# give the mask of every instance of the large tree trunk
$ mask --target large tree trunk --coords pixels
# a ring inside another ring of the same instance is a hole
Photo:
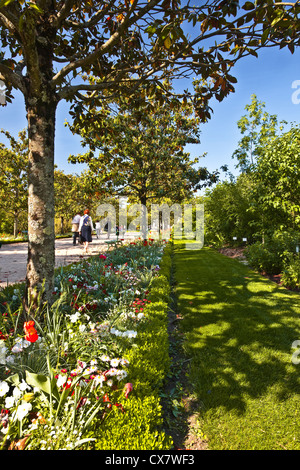
[[[55,248],[54,215],[54,146],[56,105],[54,97],[49,92],[48,97],[44,95],[37,102],[36,98],[28,99],[26,104],[28,124],[29,146],[28,202],[28,257],[26,282],[28,302],[38,308],[37,298],[44,282],[44,291],[41,300],[51,302],[54,280]]]
[[[40,314],[39,307],[45,302],[51,302],[54,282],[55,248],[54,213],[54,154],[55,120],[57,104],[57,97],[51,83],[53,75],[53,46],[56,30],[51,24],[51,14],[54,10],[54,0],[46,0],[43,6],[49,17],[44,16],[43,22],[36,22],[36,12],[32,10],[27,15],[22,33],[26,43],[25,54],[27,71],[25,101],[28,125],[29,153],[28,186],[28,257],[27,266],[25,307],[31,306],[30,314],[36,316]]]

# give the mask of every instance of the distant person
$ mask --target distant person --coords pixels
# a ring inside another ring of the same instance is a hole
[[[79,226],[81,217],[80,213],[77,213],[72,220],[72,225],[73,243],[74,247],[76,244],[76,238],[79,238]]]
[[[89,214],[90,214],[90,210],[86,209],[83,216],[81,217],[79,227],[79,232],[81,236],[81,241],[83,242],[84,248],[84,253],[88,253],[88,247],[90,242],[92,242],[92,231],[94,230],[93,225],[92,219]]]
[[[111,227],[111,222],[109,219],[104,228],[105,231],[107,231],[107,238],[110,239]]]
[[[101,238],[100,237],[101,231],[101,224],[98,220],[98,222],[96,222],[95,226],[97,239]]]

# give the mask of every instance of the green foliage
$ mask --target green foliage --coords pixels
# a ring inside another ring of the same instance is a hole
[[[18,139],[16,139],[7,131],[1,129],[0,133],[5,136],[9,143],[10,147],[5,147],[7,146],[0,142],[0,210],[3,211],[3,217],[1,217],[1,223],[0,230],[6,230],[9,228],[11,232],[13,231],[15,238],[19,230],[19,224],[21,220],[24,228],[27,224],[26,221],[27,207],[27,194],[28,186],[27,182],[28,160],[28,143],[27,132],[25,129],[18,134]]]
[[[111,449],[140,450],[160,450],[172,448],[172,439],[162,431],[162,411],[159,396],[159,391],[170,367],[168,331],[167,333],[170,286],[169,282],[171,261],[170,254],[171,247],[169,243],[162,259],[160,275],[151,282],[149,298],[152,302],[146,306],[145,311],[148,321],[141,326],[135,343],[135,347],[126,353],[130,363],[129,372],[130,379],[136,386],[124,405],[125,413],[121,415],[115,409],[113,414],[97,431],[97,450]]]
[[[282,284],[287,287],[291,289],[299,289],[300,287],[300,261],[299,257],[291,256],[289,260],[284,263],[281,279]]]
[[[227,181],[217,184],[212,190],[207,190],[204,198],[205,214],[205,242],[208,244],[218,245],[233,244],[233,237],[237,237],[237,243],[241,243],[242,239],[246,237],[249,242],[253,241],[254,235],[257,227],[255,227],[258,215],[251,210],[251,193],[253,188],[253,184],[250,176],[243,174],[238,177],[236,181]]]
[[[57,299],[50,307],[44,309],[35,325],[39,338],[34,344],[24,340],[21,298],[23,286],[10,286],[1,292],[0,303],[0,387],[9,387],[6,398],[1,395],[1,408],[10,408],[6,432],[2,444],[3,448],[29,434],[28,449],[34,450],[46,448],[54,450],[65,448],[72,449],[163,449],[172,447],[172,439],[163,432],[162,410],[160,399],[160,390],[170,367],[168,327],[170,261],[171,246],[167,246],[164,254],[164,243],[138,241],[103,255],[58,270],[55,280],[55,292]],[[32,414],[41,420],[40,426],[32,422]],[[144,275],[150,272],[148,285],[144,285]],[[126,385],[132,385],[132,391],[126,396]],[[15,399],[17,391],[20,399]],[[9,375],[6,368],[9,363]]]
[[[272,242],[263,244],[260,242],[256,242],[245,249],[245,255],[251,268],[252,268],[260,272],[264,272],[270,274],[279,274],[281,271],[283,266],[283,262],[279,254],[279,247],[282,246]]]
[[[277,231],[270,237],[266,238],[265,243],[257,242],[247,247],[245,253],[247,259],[251,267],[261,272],[265,272],[269,274],[279,274],[283,269],[283,267],[288,265],[290,259],[295,253],[297,245],[300,245],[300,235],[296,232],[283,232]]]
[[[139,98],[127,100],[120,97],[117,103],[105,100],[101,107],[97,108],[93,106],[83,111],[70,128],[72,132],[80,135],[83,146],[90,148],[85,154],[77,155],[72,155],[68,158],[72,163],[83,162],[88,165],[90,175],[101,194],[117,194],[133,198],[143,204],[150,200],[158,202],[167,197],[174,202],[179,202],[204,184],[209,184],[211,176],[205,168],[195,169],[195,164],[199,163],[199,157],[191,160],[189,154],[183,150],[187,144],[199,144],[199,121],[190,102],[185,104],[179,102],[172,106],[153,103],[150,99],[151,107],[145,112],[146,103],[141,106]]]
[[[271,115],[264,111],[265,103],[259,101],[254,93],[251,97],[251,104],[244,107],[249,113],[241,118],[240,119],[237,124],[243,137],[241,139],[238,144],[238,149],[233,154],[232,158],[237,158],[238,161],[237,166],[244,172],[251,171],[256,165],[257,161],[264,153],[266,143],[276,136],[278,129],[278,120],[276,115]],[[282,122],[281,125],[286,124],[286,122]]]
[[[263,153],[259,159],[253,175],[256,190],[254,195],[257,200],[257,210],[262,210],[267,214],[271,212],[281,214],[281,218],[284,223],[285,227],[294,228],[300,225],[300,200],[299,196],[300,160],[299,144],[300,136],[300,130],[299,125],[293,124],[288,132],[267,141],[264,147]]]
[[[142,398],[131,396],[125,405],[125,414],[116,409],[109,415],[109,425],[104,424],[99,429],[97,436],[96,450],[164,450],[172,448],[172,441],[170,437],[166,436],[164,432],[158,431],[162,424],[162,410],[157,396],[149,395]]]

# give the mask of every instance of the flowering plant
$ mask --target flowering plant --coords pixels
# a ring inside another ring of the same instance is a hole
[[[1,316],[0,329],[4,333],[0,342],[0,396],[2,448],[20,446],[30,449],[93,448],[95,430],[116,410],[121,414],[126,413],[126,402],[137,388],[130,378],[130,362],[126,356],[139,334],[139,325],[147,322],[149,283],[158,273],[157,269],[165,246],[160,243],[143,244],[138,242],[131,245],[125,245],[113,251],[70,266],[56,275],[54,293],[56,300],[46,312],[42,321],[35,318],[20,325],[21,304],[13,313],[11,308],[21,297],[21,292],[13,299],[0,297],[0,313],[9,313],[9,317]]]

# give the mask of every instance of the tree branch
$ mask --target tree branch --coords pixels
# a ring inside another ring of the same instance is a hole
[[[63,6],[56,16],[55,23],[56,28],[59,29],[64,21],[70,13],[71,9],[74,4],[74,0],[65,0]]]
[[[13,88],[19,89],[25,96],[26,92],[26,88],[25,85],[24,80],[21,76],[12,71],[13,70],[8,67],[0,63],[0,79],[4,81],[5,84],[6,80],[8,82],[13,86]]]
[[[116,32],[102,45],[89,54],[84,58],[71,62],[60,70],[53,78],[52,81],[53,85],[57,84],[67,75],[72,71],[94,62],[98,58],[99,58],[111,50],[113,46],[117,43],[122,36],[123,32],[135,23],[141,18],[156,5],[158,4],[160,0],[152,0],[134,16],[130,18],[131,14],[134,10],[137,0],[135,0],[126,17],[123,22],[121,22]]]

